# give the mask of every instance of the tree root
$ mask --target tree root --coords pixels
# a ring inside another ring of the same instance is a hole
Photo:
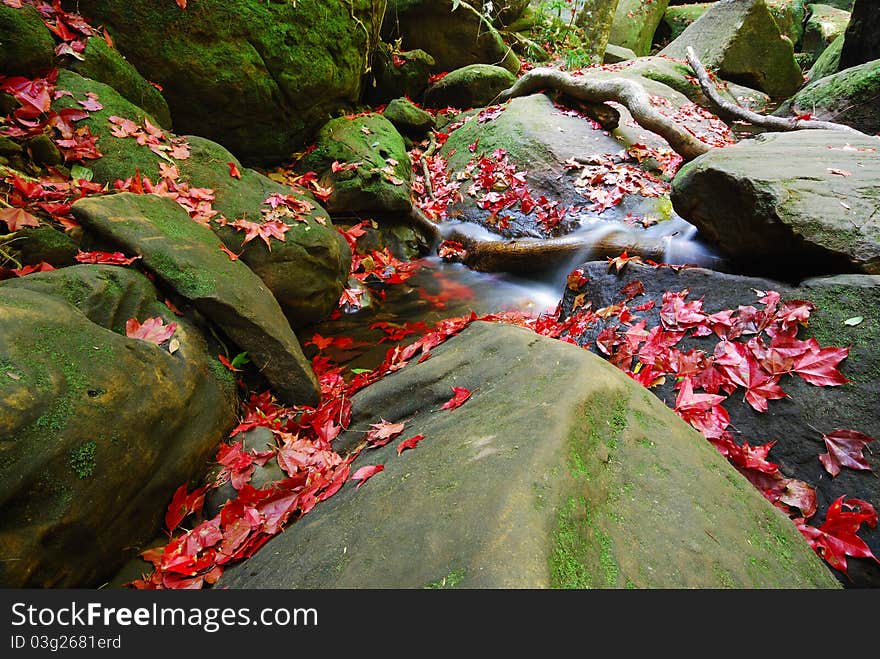
[[[624,78],[597,79],[586,77],[578,78],[556,69],[544,67],[534,69],[526,73],[509,89],[499,94],[497,101],[501,101],[538,92],[550,88],[587,103],[619,102],[626,107],[641,126],[663,137],[674,151],[687,161],[691,160],[709,151],[712,147],[702,142],[683,127],[675,123],[655,109],[646,90],[638,82]]]
[[[707,71],[696,55],[694,49],[690,45],[687,49],[687,59],[696,76],[701,88],[706,96],[716,107],[719,113],[724,114],[732,118],[744,121],[760,127],[772,129],[778,131],[789,131],[805,129],[822,129],[842,131],[861,134],[858,130],[846,125],[827,121],[800,119],[793,117],[786,118],[759,114],[727,101],[721,97],[711,80]]]

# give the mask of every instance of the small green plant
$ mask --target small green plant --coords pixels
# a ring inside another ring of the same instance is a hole
[[[97,445],[94,440],[83,443],[79,448],[71,450],[70,455],[70,465],[73,470],[80,479],[85,479],[92,475],[96,464],[95,457],[95,453]]]

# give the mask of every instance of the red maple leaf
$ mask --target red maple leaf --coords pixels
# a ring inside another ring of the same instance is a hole
[[[818,386],[836,386],[849,382],[836,368],[840,361],[847,357],[849,348],[830,347],[820,348],[816,339],[808,339],[809,351],[794,362],[793,370],[805,380],[811,384]]]
[[[79,251],[74,259],[79,263],[92,264],[129,265],[142,257],[139,255],[128,259],[123,252],[115,252],[111,253],[99,251],[95,251],[85,252]]]
[[[818,528],[808,525],[803,518],[793,520],[798,528],[816,552],[834,568],[846,574],[847,568],[847,556],[861,558],[870,558],[879,563],[880,562],[863,540],[856,535],[862,523],[866,523],[870,527],[876,527],[878,518],[877,513],[871,504],[859,499],[850,499],[844,503],[845,495],[842,495],[829,506],[824,523]]]
[[[840,429],[822,436],[828,452],[819,456],[820,461],[828,473],[833,477],[837,476],[841,470],[842,465],[853,469],[870,471],[871,467],[864,457],[862,453],[867,444],[876,440],[876,439],[858,431],[850,429]]]
[[[366,433],[365,440],[369,443],[371,448],[377,448],[385,445],[402,433],[406,422],[392,423],[381,418],[380,423],[371,424],[371,430]]]
[[[23,227],[36,227],[40,225],[39,219],[23,209],[10,207],[0,210],[0,221],[5,222],[10,232],[14,232]]]
[[[230,176],[237,179],[241,179],[241,175],[235,163],[229,161],[227,164],[229,168],[229,172]]]
[[[380,464],[378,465],[368,465],[360,468],[351,476],[351,480],[359,480],[359,482],[355,489],[357,489],[361,486],[374,475],[384,470],[384,464]]]
[[[401,442],[397,447],[397,451],[398,457],[405,450],[415,448],[419,442],[420,442],[424,439],[424,435],[418,434]]]
[[[176,323],[170,323],[166,325],[161,317],[155,317],[146,319],[142,324],[135,318],[127,319],[125,327],[127,337],[139,339],[155,343],[158,345],[171,338],[176,328]]]
[[[451,410],[459,407],[471,397],[471,391],[463,387],[453,387],[452,389],[454,396],[440,407],[441,410]]]
[[[187,493],[187,487],[184,483],[175,492],[165,515],[165,524],[168,531],[170,532],[174,531],[184,518],[193,513],[200,513],[204,502],[204,497],[207,490],[207,486],[196,488],[192,493]]]

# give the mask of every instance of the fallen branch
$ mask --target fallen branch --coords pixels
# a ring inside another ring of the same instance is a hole
[[[499,101],[534,93],[550,88],[589,103],[618,102],[625,106],[642,127],[663,137],[674,151],[687,161],[691,160],[707,152],[712,148],[655,109],[646,90],[636,81],[624,78],[599,79],[586,77],[577,78],[559,70],[545,67],[531,70],[524,75],[510,88],[498,96]]]
[[[759,114],[725,100],[718,92],[711,80],[707,71],[690,45],[687,49],[687,59],[696,76],[702,90],[708,99],[716,106],[719,113],[750,123],[754,125],[779,131],[789,131],[805,129],[821,129],[834,130],[862,134],[855,129],[846,125],[827,121],[800,119],[796,117],[779,117]]]
[[[505,272],[517,274],[528,274],[569,265],[573,259],[589,260],[617,256],[624,251],[631,255],[662,262],[667,244],[658,241],[652,244],[641,243],[627,232],[612,233],[597,239],[595,235],[572,235],[547,239],[479,240],[454,230],[445,238],[461,243],[466,251],[463,261],[469,268],[484,272]]]
[[[428,195],[431,199],[435,199],[427,159],[432,156],[437,149],[438,145],[434,132],[430,130],[429,134],[430,144],[427,150],[421,155],[421,162],[424,179],[425,189]]]

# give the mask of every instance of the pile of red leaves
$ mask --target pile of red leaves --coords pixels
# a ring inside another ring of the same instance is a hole
[[[41,0],[3,0],[3,4],[13,8],[20,8],[25,4],[35,7],[39,12],[44,24],[59,42],[55,49],[56,56],[69,55],[81,60],[85,58],[81,55],[85,51],[87,39],[93,36],[103,36],[108,42],[112,46],[106,31],[101,35],[83,17],[76,13],[66,11],[62,9],[60,0],[52,0],[51,4]]]
[[[31,137],[48,132],[67,162],[80,162],[86,159],[96,159],[101,157],[96,144],[98,137],[91,134],[89,127],[76,127],[75,123],[89,116],[89,112],[102,109],[96,95],[92,94],[84,100],[78,102],[82,109],[68,108],[57,112],[51,109],[51,101],[63,95],[72,95],[69,91],[56,90],[57,70],[53,69],[43,77],[32,78],[0,76],[0,90],[13,96],[19,105],[0,127],[0,134],[13,138]]]

